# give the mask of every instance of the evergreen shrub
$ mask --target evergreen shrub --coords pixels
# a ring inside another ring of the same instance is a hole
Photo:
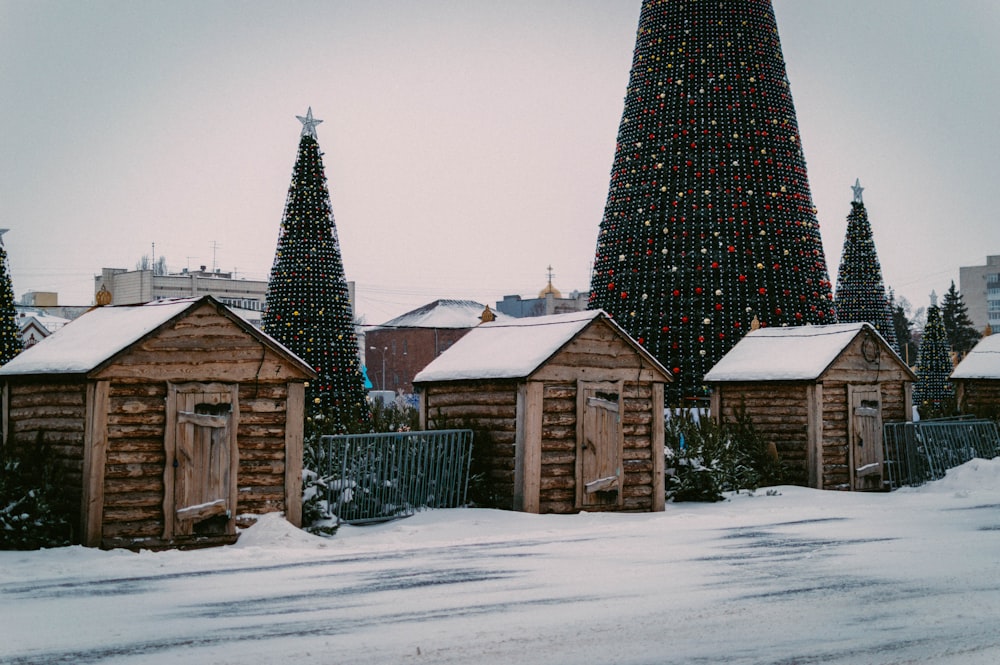
[[[71,526],[66,518],[67,512],[65,493],[60,474],[44,450],[40,448],[18,456],[11,456],[3,460],[0,475],[0,550],[28,550],[69,545],[72,539]]]
[[[666,498],[675,502],[690,501],[713,502],[723,500],[725,492],[745,490],[754,491],[759,487],[781,484],[786,474],[773,445],[767,443],[755,430],[748,416],[742,412],[738,413],[736,422],[719,424],[707,417],[697,418],[689,411],[681,411],[672,415],[666,422],[666,483]]]

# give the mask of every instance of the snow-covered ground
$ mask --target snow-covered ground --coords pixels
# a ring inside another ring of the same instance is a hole
[[[270,517],[245,532],[236,546],[192,552],[105,552],[74,547],[41,552],[0,552],[0,663],[463,663],[727,663],[929,663],[994,664],[1000,662],[1000,460],[974,460],[928,486],[885,494],[852,494],[783,487],[715,504],[668,504],[665,513],[538,516],[490,510],[441,510],[374,527],[345,527],[332,539],[314,538]]]

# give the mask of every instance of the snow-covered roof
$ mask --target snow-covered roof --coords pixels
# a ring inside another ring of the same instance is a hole
[[[968,355],[960,362],[951,375],[951,379],[1000,379],[1000,334],[995,334],[982,338]]]
[[[214,303],[221,309],[227,309],[210,296],[191,298],[159,300],[144,305],[122,306],[109,306],[96,308],[69,323],[51,335],[18,355],[0,369],[0,376],[36,374],[85,374],[169,321],[206,301]],[[246,324],[247,330],[306,367],[304,363],[272,338]]]
[[[874,328],[869,323],[846,323],[842,324],[760,328],[745,335],[704,377],[705,382],[780,380],[812,380],[818,378],[864,328],[876,335],[884,347],[891,350]]]
[[[477,327],[481,322],[481,316],[486,306],[477,302],[469,300],[459,300],[439,299],[390,320],[373,328],[404,328],[413,327],[420,328],[461,329]],[[502,314],[494,312],[497,321],[506,321],[512,318]]]
[[[21,312],[17,320],[22,329],[29,324],[32,319],[36,324],[43,327],[49,332],[54,332],[69,323],[70,319],[47,314],[41,311],[34,311],[30,312]]]
[[[517,318],[482,324],[470,331],[416,375],[414,382],[448,381],[474,379],[498,379],[521,378],[528,376],[596,318],[608,316],[600,309],[539,317]]]

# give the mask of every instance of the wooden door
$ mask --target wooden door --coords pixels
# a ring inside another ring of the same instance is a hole
[[[611,505],[620,505],[622,501],[621,493],[623,477],[622,469],[621,384],[581,383],[578,388],[578,424],[577,477],[577,502],[580,507]]]
[[[848,393],[850,413],[849,422],[849,430],[850,460],[852,472],[852,488],[856,490],[883,490],[884,459],[883,444],[883,426],[881,412],[881,398],[880,389],[876,386],[848,386]]]
[[[168,397],[166,452],[168,467],[165,472],[165,537],[200,535],[235,535],[236,477],[238,465],[238,451],[236,443],[236,428],[238,421],[237,387],[225,384],[185,384],[171,387]]]

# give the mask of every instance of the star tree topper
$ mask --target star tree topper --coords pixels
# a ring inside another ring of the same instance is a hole
[[[322,120],[313,118],[311,107],[309,107],[306,116],[296,116],[303,126],[301,135],[307,135],[317,140],[316,126],[324,121]]]
[[[862,197],[862,193],[864,188],[860,186],[859,178],[856,178],[856,183],[852,187],[854,198],[854,202],[859,203],[863,203]]]

